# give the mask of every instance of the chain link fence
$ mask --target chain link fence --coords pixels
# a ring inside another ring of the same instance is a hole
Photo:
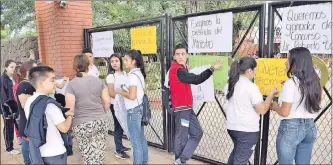
[[[323,116],[319,116],[316,120],[317,134],[317,138],[314,144],[312,155],[311,164],[332,164],[332,115],[331,117],[332,112],[331,108],[332,104],[332,76],[332,67],[330,67],[332,62],[332,54],[313,54],[313,56],[316,56],[325,61],[329,70],[329,81],[326,83],[321,104]],[[276,145],[276,141],[278,130],[280,123],[280,118],[278,114],[274,112],[270,112],[269,127],[268,147],[267,152],[267,164],[274,164],[278,163],[277,160]],[[282,26],[282,16],[284,7],[290,7],[294,4],[286,2],[284,5],[280,6],[279,5],[273,6],[274,16],[274,41],[273,54],[275,55],[280,53],[280,34]],[[319,77],[321,74],[319,70]]]
[[[208,160],[213,163],[227,163],[230,154],[233,148],[233,143],[227,132],[225,111],[227,103],[224,91],[222,90],[215,90],[215,96],[216,100],[213,102],[208,102],[202,103],[195,107],[194,108],[202,127],[204,133],[199,145],[195,152],[195,157],[202,160],[206,161]],[[246,2],[233,2],[233,6],[229,6],[229,11],[223,11],[225,10],[208,12],[200,15],[200,16],[227,12],[233,12],[233,52],[227,53],[211,53],[208,55],[219,56],[225,56],[234,58],[238,58],[244,56],[259,57],[261,52],[259,50],[259,36],[260,16],[262,8],[262,5],[252,5],[244,7],[240,7]],[[188,16],[179,16],[172,18],[173,34],[173,45],[182,44],[187,45],[188,31],[187,22]],[[255,154],[253,154],[249,164],[254,164],[254,160]],[[198,54],[189,54],[192,55],[200,55]]]
[[[145,82],[146,84],[145,91],[149,99],[151,108],[152,116],[151,124],[145,127],[145,135],[147,140],[150,145],[161,148],[165,149],[165,135],[164,131],[165,119],[165,113],[162,108],[162,96],[161,81],[164,71],[163,72],[164,66],[164,58],[161,58],[161,54],[164,54],[163,41],[164,33],[162,28],[163,24],[162,18],[158,18],[154,19],[148,19],[144,21],[133,22],[133,24],[129,25],[124,24],[120,25],[113,25],[101,28],[94,28],[90,29],[90,35],[95,32],[104,31],[112,31],[114,39],[114,53],[120,53],[123,57],[125,52],[131,50],[131,38],[130,29],[151,26],[156,26],[157,52],[156,54],[144,54],[143,57],[145,67],[146,77]],[[109,73],[110,59],[108,58],[95,58],[95,64],[99,70],[101,74],[100,78],[105,80]],[[108,116],[110,127],[109,133],[112,134],[114,129],[114,123],[113,118],[111,113],[109,111]],[[123,68],[126,73],[130,72],[123,63]]]
[[[182,44],[187,45],[188,34],[187,18],[197,16],[229,12],[233,12],[233,51],[230,53],[215,53],[209,54],[215,56],[226,56],[234,59],[243,56],[250,56],[255,58],[262,57],[267,57],[266,49],[266,45],[269,41],[264,38],[265,29],[264,22],[266,19],[265,6],[261,4],[263,2],[235,1],[226,1],[220,2],[216,1],[198,2],[204,4],[204,7],[198,7],[195,12],[205,12],[188,15],[183,15],[172,17],[163,17],[169,24],[163,22],[161,17],[154,22],[152,18],[138,23],[115,25],[99,28],[94,28],[89,30],[90,34],[94,32],[112,30],[114,35],[114,52],[123,54],[131,48],[130,33],[130,28],[155,25],[157,26],[157,54],[152,54],[144,55],[145,67],[147,74],[146,84],[147,94],[149,98],[152,109],[152,121],[145,131],[147,139],[151,145],[164,149],[173,150],[172,126],[171,124],[173,119],[162,107],[162,89],[161,85],[164,81],[166,70],[172,59],[173,51],[173,47],[178,44]],[[225,112],[227,105],[227,101],[223,90],[215,90],[215,101],[200,104],[194,108],[202,127],[204,133],[201,141],[194,154],[194,158],[214,164],[227,163],[230,154],[233,148],[233,143],[227,132]],[[329,61],[329,72],[330,78],[325,87],[325,91],[323,95],[322,106],[324,113],[315,121],[318,129],[318,136],[314,146],[311,163],[316,164],[331,164],[332,129],[331,125],[332,85],[332,71],[331,69],[332,61]],[[260,159],[266,159],[268,164],[277,164],[277,158],[275,143],[280,120],[276,113],[270,112],[269,129],[268,137],[261,137],[263,139],[268,138],[268,145],[261,149],[261,140],[259,140],[255,152],[250,159],[249,164],[259,164],[260,153],[262,155],[262,150],[267,149],[267,158],[264,154]],[[278,7],[273,5],[274,11],[274,38],[278,40],[281,23],[281,16],[283,7]],[[105,79],[108,74],[109,58],[98,58],[94,62],[102,74],[101,78]],[[274,40],[273,47],[273,55],[278,54],[280,45]],[[325,61],[327,59],[332,60],[332,55],[314,54]],[[109,113],[110,131],[113,132],[113,118]],[[163,28],[166,24],[166,34],[165,37]]]

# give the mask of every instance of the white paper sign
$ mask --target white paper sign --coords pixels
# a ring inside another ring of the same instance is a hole
[[[215,100],[214,93],[214,89],[213,78],[211,75],[211,77],[202,83],[198,85],[191,85],[191,89],[193,98],[193,103],[194,107],[200,103],[202,102],[209,101],[213,101]],[[190,70],[190,72],[198,75],[207,69],[211,67],[209,66],[200,66],[202,67],[197,67]]]
[[[125,134],[126,134],[127,138],[130,139],[130,136],[128,131],[127,120],[127,111],[125,107],[124,97],[118,94],[115,96],[114,105],[113,103],[114,107],[115,115],[119,123],[123,129]]]
[[[112,31],[106,31],[104,32],[100,32],[92,33],[92,38],[93,46],[92,50],[94,57],[110,57],[114,52],[113,48],[114,44],[113,33]]]
[[[188,18],[188,45],[189,45],[188,49],[189,53],[198,53],[205,52],[203,53],[214,52],[232,52],[233,17],[233,15],[230,11],[229,13],[225,13],[202,16],[192,17]]]
[[[284,8],[282,18],[282,28],[281,39],[280,52],[287,53],[291,49],[295,47],[305,47],[309,49],[311,53],[315,53],[332,54],[332,42],[331,38],[332,34],[331,3],[326,4],[310,5]]]

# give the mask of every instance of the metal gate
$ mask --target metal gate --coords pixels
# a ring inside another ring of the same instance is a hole
[[[315,120],[318,132],[317,134],[317,138],[315,142],[312,155],[311,164],[332,164],[332,120],[331,116],[332,112],[331,108],[332,104],[332,94],[331,92],[332,86],[331,72],[329,80],[326,84],[324,88],[324,92],[325,94],[322,100],[321,106],[322,108],[319,115]],[[274,38],[278,37],[281,26],[282,20],[282,12],[283,8],[288,7],[300,6],[305,5],[310,5],[322,3],[332,3],[332,1],[306,1],[300,2],[294,1],[296,2],[282,2],[270,3],[268,6],[268,38],[268,54],[269,58],[271,58],[280,51],[280,45],[274,42]],[[277,132],[279,125],[279,116],[274,112],[268,112],[264,117],[263,126],[262,145],[261,164],[277,164],[276,144],[276,140]],[[312,54],[315,56],[319,57],[323,57],[326,55],[320,54]],[[330,53],[329,57],[333,57]]]
[[[166,72],[170,67],[171,62],[173,58],[173,49],[176,44],[182,44],[187,45],[187,19],[191,17],[201,16],[220,13],[233,12],[233,51],[230,53],[216,53],[217,56],[227,56],[233,58],[246,55],[255,55],[261,58],[267,57],[271,58],[279,52],[279,45],[274,43],[274,39],[278,34],[278,27],[281,23],[281,10],[285,7],[316,4],[325,2],[296,2],[281,2],[271,3],[267,5],[263,4],[230,8],[190,14],[172,17],[167,15],[161,17],[108,26],[88,29],[84,30],[85,47],[91,47],[91,34],[104,31],[113,31],[114,37],[114,52],[121,53],[131,49],[130,38],[130,28],[157,25],[157,54],[144,55],[145,65],[147,73],[147,82],[154,85],[147,87],[147,93],[149,97],[152,108],[153,118],[151,124],[145,132],[149,145],[164,149],[169,152],[173,152],[174,132],[174,117],[167,113],[169,102],[167,93],[163,88]],[[215,102],[204,102],[197,107],[196,113],[203,129],[204,134],[200,143],[194,154],[193,158],[212,164],[226,164],[230,153],[233,147],[233,144],[227,132],[225,111],[226,105],[225,93],[220,90],[215,90]],[[332,147],[331,106],[332,104],[331,81],[328,81],[324,89],[325,95],[322,101],[322,111],[315,121],[318,128],[318,137],[315,144],[312,157],[312,163],[317,164],[331,164]],[[275,141],[279,124],[278,114],[269,112],[260,119],[260,132],[261,136],[256,146],[255,152],[249,162],[249,164],[277,164],[277,157],[275,147]],[[104,77],[108,74],[109,59],[96,59],[96,64]],[[268,21],[267,41],[265,37],[265,22]],[[110,132],[112,133],[113,125],[111,114],[109,114],[111,126]],[[250,40],[257,40],[257,44],[251,44]],[[266,7],[268,7],[268,16],[266,19]],[[315,55],[322,57],[322,54]]]
[[[151,107],[152,115],[152,120],[150,125],[146,127],[145,132],[146,137],[149,145],[162,149],[166,149],[166,110],[162,106],[162,89],[161,87],[164,81],[165,75],[165,61],[164,57],[165,53],[165,45],[164,41],[165,33],[165,16],[160,17],[114,25],[85,29],[84,33],[85,43],[84,42],[85,47],[91,47],[91,34],[94,33],[106,31],[112,31],[114,39],[114,52],[124,55],[125,52],[131,49],[130,29],[135,28],[149,26],[156,26],[157,32],[157,54],[144,54],[145,70],[147,75],[146,82],[146,94],[148,95]],[[95,58],[95,63],[101,73],[101,78],[104,79],[108,75],[109,67],[109,58]],[[114,129],[113,125],[113,118],[110,112],[108,115],[110,123],[110,129],[109,133],[112,134]]]
[[[183,15],[170,18],[170,52],[167,62],[169,64],[173,54],[173,47],[177,44],[182,44],[187,45],[187,22],[188,18],[192,17],[229,12],[233,13],[233,53],[217,53],[215,55],[232,57],[257,54],[260,58],[264,52],[265,9],[265,4],[258,4],[260,5],[255,5],[231,8]],[[213,164],[227,163],[230,154],[233,148],[233,143],[227,132],[225,108],[226,102],[225,93],[220,90],[215,90],[215,102],[205,102],[199,105],[196,112],[204,133],[200,143],[195,152],[193,158]],[[256,145],[256,150],[249,162],[251,164],[259,164],[260,146],[258,138],[258,145]],[[172,128],[169,133],[173,139],[174,136],[174,125],[172,116],[168,116],[171,117],[168,128]],[[253,38],[259,41],[259,46],[256,47],[252,45],[247,41],[249,38]],[[169,151],[172,151],[173,147],[173,140],[170,138],[169,145]]]

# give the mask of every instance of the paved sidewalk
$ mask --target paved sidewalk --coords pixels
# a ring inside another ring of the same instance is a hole
[[[162,150],[157,149],[153,147],[149,147],[149,164],[172,164],[174,160],[174,158],[173,154],[167,152]],[[5,150],[5,144],[3,140],[3,125],[2,116],[1,119],[1,128],[0,132],[1,144],[1,164],[23,164],[23,159],[21,154],[17,155],[9,155]],[[132,160],[124,160],[118,159],[115,157],[113,152],[115,149],[113,138],[113,136],[109,135],[108,134],[107,141],[107,151],[105,160],[105,164],[132,164]],[[68,164],[83,164],[80,153],[79,154],[78,148],[75,142],[75,137],[74,140],[74,155],[69,157],[68,158]],[[15,137],[14,144],[14,148],[17,150],[21,151],[21,147],[17,142]],[[187,164],[203,164],[203,163],[195,160],[191,160],[187,162],[189,163]],[[130,147],[130,142],[126,140],[123,140],[125,146]],[[133,158],[132,153],[128,154]]]

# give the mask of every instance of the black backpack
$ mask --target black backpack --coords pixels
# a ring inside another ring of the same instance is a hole
[[[133,73],[133,74],[137,76],[140,81],[142,87],[144,91],[143,101],[142,104],[143,108],[142,121],[142,125],[146,126],[150,123],[151,117],[151,112],[150,105],[148,97],[145,92],[145,89],[142,83],[140,78],[137,74]]]

